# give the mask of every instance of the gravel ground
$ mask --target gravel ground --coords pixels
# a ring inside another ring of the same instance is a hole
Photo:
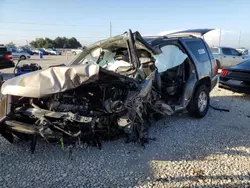
[[[250,116],[250,97],[217,88],[211,93],[211,105],[219,107],[229,109],[231,112],[221,112],[210,109],[206,117],[202,119],[198,120],[190,118],[187,114],[179,114],[165,119],[155,123],[150,129],[150,137],[155,137],[156,141],[151,141],[147,144],[145,150],[135,143],[125,144],[123,139],[103,143],[102,151],[92,147],[74,147],[71,154],[68,148],[63,149],[58,145],[49,144],[42,140],[38,142],[37,149],[33,155],[29,153],[29,143],[23,142],[14,145],[10,144],[0,136],[0,187],[118,187],[250,187],[250,128],[249,124]]]

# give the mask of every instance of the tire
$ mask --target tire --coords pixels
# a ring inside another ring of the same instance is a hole
[[[26,60],[26,58],[23,54],[22,56],[20,56],[21,61],[22,60]]]
[[[204,117],[207,113],[209,108],[210,102],[209,90],[207,86],[205,85],[200,85],[196,90],[192,98],[187,107],[188,112],[191,117],[200,118]]]

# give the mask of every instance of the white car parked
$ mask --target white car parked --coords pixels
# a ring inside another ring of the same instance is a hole
[[[73,55],[76,55],[82,52],[84,50],[82,48],[78,48],[76,49],[72,49],[71,51]]]
[[[14,60],[15,59],[22,59],[23,60],[30,59],[30,54],[29,54],[25,52],[20,51],[13,49],[11,49],[12,55]]]
[[[61,55],[61,52],[55,49],[50,48],[46,49],[43,49],[51,55]]]

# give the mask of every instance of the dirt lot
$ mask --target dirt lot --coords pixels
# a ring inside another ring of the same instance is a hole
[[[185,113],[166,118],[155,123],[150,129],[150,137],[157,139],[149,143],[144,150],[137,144],[125,144],[123,139],[113,141],[104,143],[102,150],[91,147],[80,146],[72,149],[72,154],[67,147],[64,151],[59,145],[55,145],[49,144],[42,140],[38,141],[37,150],[32,156],[29,151],[29,143],[23,142],[13,145],[11,145],[0,136],[0,165],[1,169],[0,178],[0,187],[119,187],[221,187],[246,187],[250,186],[250,111],[250,97],[221,89],[215,88],[211,94],[211,104],[217,107],[229,109],[231,112],[221,112],[210,109],[206,117],[199,120],[191,118]],[[44,67],[54,64],[58,64],[68,62],[65,56],[58,57],[48,56],[41,60],[36,61]],[[12,69],[3,70],[6,78],[11,76]]]

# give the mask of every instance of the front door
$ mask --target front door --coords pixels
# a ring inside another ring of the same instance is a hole
[[[233,66],[242,62],[243,60],[244,62],[244,56],[241,56],[243,55],[236,50],[235,49],[231,49],[231,53],[233,57],[232,66]]]
[[[233,66],[235,63],[235,56],[233,56],[231,49],[232,48],[222,48],[222,55],[221,53],[222,59],[222,67],[228,68],[229,67]]]

